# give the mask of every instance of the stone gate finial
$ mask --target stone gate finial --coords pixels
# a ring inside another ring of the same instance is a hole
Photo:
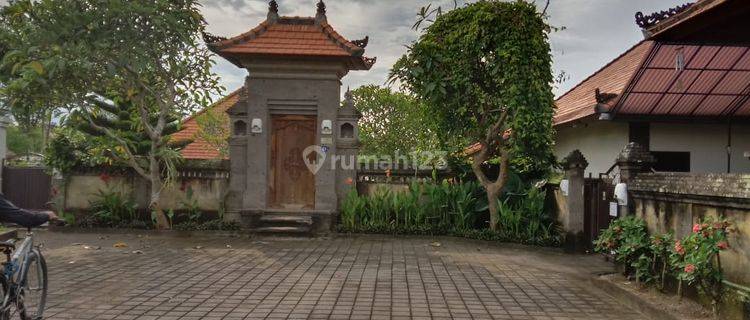
[[[652,164],[656,162],[656,158],[647,150],[642,146],[635,142],[630,142],[620,153],[616,159],[617,164],[623,163],[640,164]]]
[[[278,4],[275,0],[271,0],[269,3],[269,9],[268,13],[267,18],[270,21],[275,21],[279,18],[278,11]]]
[[[317,11],[315,21],[319,24],[323,22],[327,22],[326,11],[326,7],[325,3],[321,0],[317,3]]]
[[[585,169],[589,164],[588,162],[580,151],[579,149],[574,150],[567,156],[562,160],[562,164],[563,168],[567,170],[575,168],[581,168]]]

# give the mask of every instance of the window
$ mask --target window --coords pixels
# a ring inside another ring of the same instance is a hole
[[[673,152],[655,151],[650,152],[654,155],[657,160],[656,164],[654,166],[655,171],[669,172],[690,172],[690,152]]]
[[[340,137],[343,138],[350,138],[348,139],[354,138],[354,128],[352,124],[348,123],[345,123],[341,126],[340,131]]]
[[[247,125],[245,121],[239,120],[234,122],[233,131],[233,135],[236,136],[243,136],[247,135]]]
[[[636,142],[647,150],[651,149],[650,148],[650,124],[647,122],[629,122],[629,142]]]

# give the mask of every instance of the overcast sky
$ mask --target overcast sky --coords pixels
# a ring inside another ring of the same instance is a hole
[[[570,78],[554,90],[557,96],[581,81],[639,41],[644,38],[633,20],[637,11],[648,13],[673,7],[688,0],[552,0],[548,10],[553,26],[565,26],[565,30],[554,33],[551,37],[556,72],[564,71]],[[405,46],[416,38],[418,34],[411,29],[419,8],[428,4],[441,5],[445,8],[453,8],[453,0],[327,0],[328,21],[340,34],[351,40],[371,36],[365,55],[378,58],[376,65],[369,71],[354,71],[343,79],[344,86],[355,88],[364,84],[384,84],[390,67],[405,51]],[[204,0],[204,13],[210,33],[222,36],[234,36],[247,31],[265,19],[267,11],[267,1],[257,0]],[[227,89],[232,90],[242,85],[246,72],[217,57],[216,73],[220,74]],[[278,0],[280,15],[314,16],[316,0]]]
[[[563,93],[642,39],[642,35],[634,20],[634,14],[638,11],[649,13],[673,7],[689,0],[552,0],[548,11],[553,25],[567,29],[551,34],[556,74],[563,70],[570,78],[555,89],[556,96]],[[405,45],[417,38],[417,33],[411,29],[418,9],[429,4],[446,8],[453,8],[453,0],[327,0],[328,20],[340,34],[351,40],[363,38],[366,34],[371,37],[365,55],[378,58],[376,65],[369,71],[352,71],[343,81],[345,86],[357,87],[364,84],[384,84],[390,67],[405,51]],[[202,0],[204,15],[208,23],[208,31],[217,35],[231,37],[247,31],[265,19],[268,5],[266,0]],[[215,70],[222,78],[224,86],[230,91],[242,85],[246,72],[218,57]],[[280,15],[314,16],[316,0],[278,0]],[[8,0],[0,0],[0,4],[5,4]],[[535,0],[540,3],[545,0]]]

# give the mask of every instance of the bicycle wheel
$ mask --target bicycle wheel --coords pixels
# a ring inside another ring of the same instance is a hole
[[[31,320],[42,319],[42,316],[46,302],[48,286],[47,270],[46,261],[37,248],[30,251],[24,264],[21,286],[18,298],[18,307],[21,320]]]
[[[14,302],[11,301],[12,307],[3,308],[4,303],[7,298],[6,295],[8,292],[8,287],[7,280],[4,275],[0,275],[0,320],[9,320],[11,313],[11,309],[15,310]]]

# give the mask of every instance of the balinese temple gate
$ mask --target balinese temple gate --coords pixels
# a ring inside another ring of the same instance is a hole
[[[240,221],[244,227],[260,232],[294,233],[299,232],[325,233],[330,230],[335,219],[340,201],[353,186],[356,180],[357,126],[358,115],[349,98],[344,108],[340,108],[341,80],[350,70],[370,70],[376,59],[363,56],[368,39],[349,41],[337,33],[327,21],[325,4],[320,0],[315,17],[279,17],[277,1],[270,1],[266,20],[250,31],[229,39],[206,35],[206,41],[210,49],[239,67],[247,70],[248,74],[238,102],[228,110],[231,125],[230,150],[231,175],[229,192],[226,203],[226,219]]]

